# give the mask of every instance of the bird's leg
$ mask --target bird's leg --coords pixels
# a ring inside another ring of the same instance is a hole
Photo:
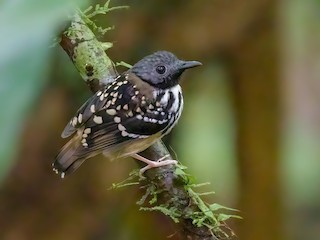
[[[175,166],[178,162],[175,160],[164,160],[165,158],[169,156],[170,155],[167,155],[161,158],[157,161],[153,161],[146,158],[138,154],[132,154],[131,157],[132,157],[147,164],[148,165],[140,169],[140,174],[142,175],[145,171],[150,169],[153,168],[169,165],[174,164]]]

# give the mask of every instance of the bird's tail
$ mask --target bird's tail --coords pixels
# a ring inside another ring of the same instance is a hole
[[[80,136],[77,134],[67,143],[65,144],[56,157],[55,160],[52,165],[53,169],[57,174],[61,174],[61,178],[63,178],[67,175],[71,174],[72,173],[84,162],[86,158],[84,156],[80,157],[79,157],[77,153],[81,148]]]

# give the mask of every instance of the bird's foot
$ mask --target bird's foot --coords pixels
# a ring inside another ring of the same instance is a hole
[[[146,171],[150,169],[164,166],[171,165],[171,164],[175,165],[179,162],[178,161],[169,159],[165,159],[170,155],[167,155],[163,157],[156,161],[153,161],[141,156],[138,154],[133,154],[132,157],[143,162],[147,164],[148,165],[140,169],[140,175],[141,177],[144,173]]]

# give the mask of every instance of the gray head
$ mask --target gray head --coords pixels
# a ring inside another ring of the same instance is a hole
[[[181,75],[186,69],[191,68],[201,65],[203,65],[199,62],[195,61],[183,61],[178,59],[175,55],[170,52],[166,51],[159,51],[145,57],[134,65],[130,70],[132,72],[139,77],[144,81],[155,87],[163,89],[169,88],[178,84],[179,79]]]

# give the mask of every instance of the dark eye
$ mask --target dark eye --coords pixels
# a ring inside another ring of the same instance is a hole
[[[158,66],[156,68],[157,73],[162,74],[164,74],[166,71],[166,67],[162,65]]]

